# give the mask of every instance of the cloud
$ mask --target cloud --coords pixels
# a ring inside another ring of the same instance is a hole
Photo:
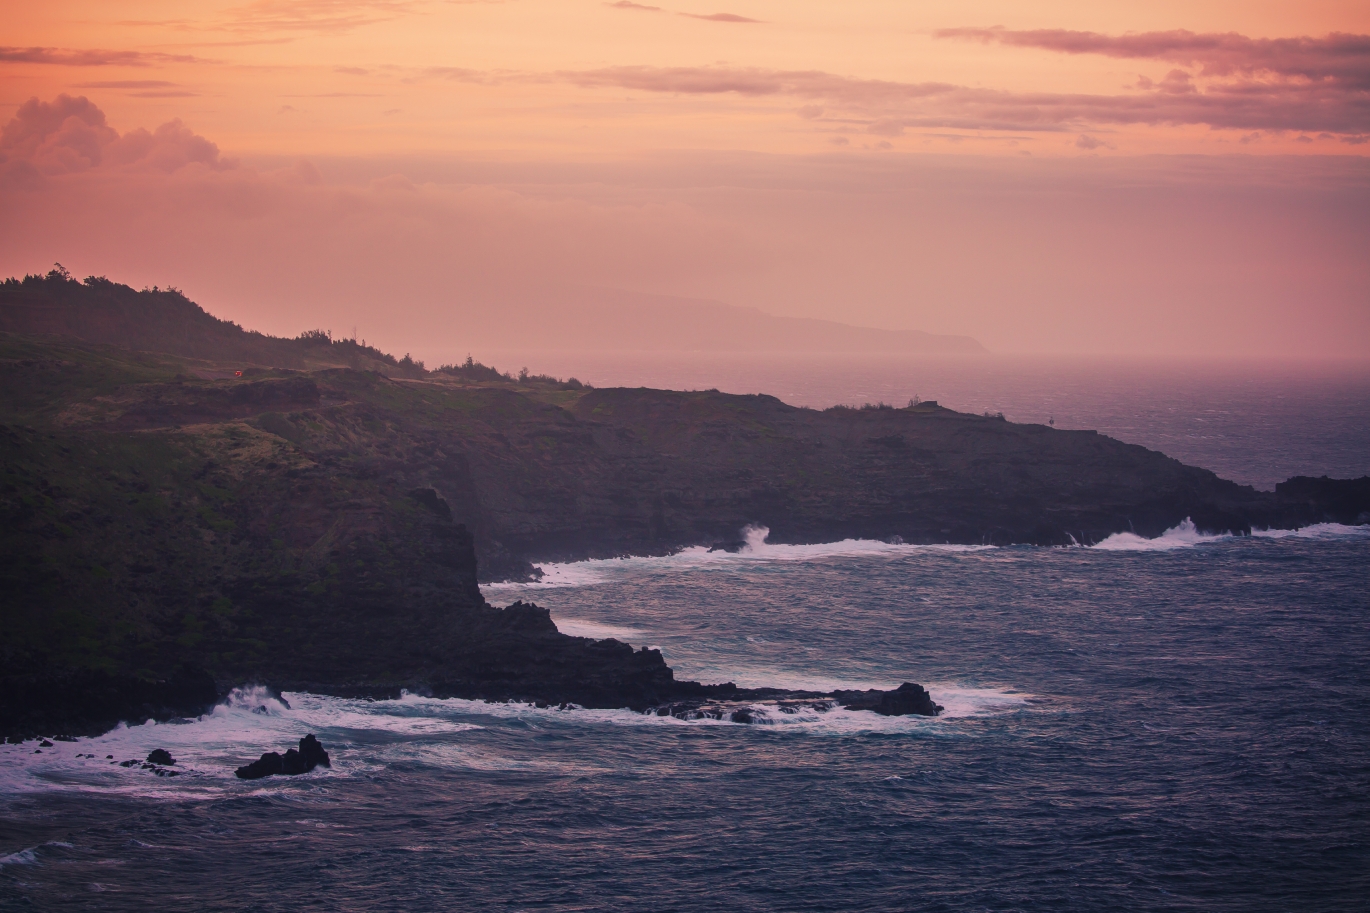
[[[112,81],[101,81],[81,83],[74,86],[75,88],[92,89],[153,89],[178,87],[178,83],[162,80],[116,80]]]
[[[171,63],[186,63],[207,62],[195,56],[126,50],[70,49],[43,47],[0,47],[0,62],[14,62],[70,66],[129,66],[140,67]]]
[[[447,79],[460,82],[467,82],[481,84],[492,84],[498,80],[494,74],[484,71],[467,68],[444,66],[425,67],[419,71],[419,76]]]
[[[617,2],[607,3],[604,5],[614,8],[627,10],[646,11],[658,12],[663,11],[661,7],[646,5],[633,2],[630,0],[617,0]]]
[[[1077,137],[1074,144],[1077,148],[1088,151],[1092,151],[1101,148],[1107,148],[1111,149],[1115,148],[1113,145],[1090,135],[1082,134]]]
[[[0,154],[19,169],[0,185],[0,276],[47,268],[57,259],[78,271],[133,283],[181,286],[217,314],[277,334],[354,323],[374,342],[436,362],[464,357],[481,333],[510,335],[576,313],[603,287],[733,302],[792,316],[820,316],[869,325],[972,333],[993,348],[1043,351],[1361,354],[1370,346],[1370,315],[1363,305],[1370,269],[1361,253],[1370,245],[1370,159],[1356,156],[1079,156],[1044,158],[877,154],[881,137],[860,133],[863,123],[816,136],[825,153],[812,156],[709,152],[594,161],[517,161],[499,155],[397,158],[329,156],[327,167],[213,168],[214,146],[176,122],[157,131],[115,131],[85,99],[34,101],[0,135]],[[64,130],[69,150],[81,128],[95,133],[85,160],[45,177],[30,162],[47,163]],[[183,155],[158,167],[123,141],[131,136]],[[792,97],[776,94],[776,113],[794,127]],[[1102,132],[1071,130],[1053,144],[1065,152],[1080,134],[1112,138]],[[114,151],[143,156],[128,165]]]
[[[233,167],[233,162],[221,158],[217,145],[189,130],[179,119],[161,125],[154,131],[138,128],[121,135],[107,124],[103,111],[85,97],[60,94],[50,103],[33,98],[23,104],[0,134],[0,167],[6,175],[27,174],[55,175],[103,168],[171,173],[194,163],[214,171]]]
[[[230,9],[228,29],[232,31],[264,31],[277,30],[339,33],[412,14],[427,4],[421,0],[255,0],[249,3]]]
[[[564,80],[585,87],[611,87],[653,92],[705,95],[734,93],[745,97],[792,96],[843,108],[885,128],[943,128],[1037,132],[1073,131],[1090,124],[1205,125],[1219,129],[1318,131],[1357,135],[1370,132],[1370,92],[1347,91],[1338,85],[1300,81],[1219,83],[1197,91],[1185,71],[1176,70],[1142,94],[1117,95],[1013,92],[936,83],[908,83],[856,79],[820,71],[781,71],[757,68],[622,66],[557,74]]]
[[[1076,54],[1094,54],[1123,59],[1151,59],[1202,67],[1205,77],[1272,75],[1280,78],[1332,82],[1360,90],[1370,90],[1370,36],[1334,33],[1321,38],[1307,37],[1255,39],[1236,33],[1196,33],[1185,30],[1140,33],[1113,36],[1092,32],[1051,29],[1017,31],[997,27],[940,29],[934,32],[935,37],[968,40]]]
[[[763,21],[729,13],[702,14],[680,13],[679,15],[692,18],[710,21],[734,23],[759,23]]]

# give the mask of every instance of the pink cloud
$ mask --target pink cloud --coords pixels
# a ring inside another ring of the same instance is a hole
[[[485,355],[482,347],[527,347],[548,325],[575,326],[575,315],[594,312],[605,288],[752,305],[776,315],[823,317],[871,326],[974,334],[993,350],[1357,354],[1370,348],[1370,313],[1363,306],[1370,268],[1361,253],[1370,245],[1370,160],[1351,156],[1075,156],[1023,160],[995,156],[865,155],[861,147],[879,147],[861,125],[843,125],[851,140],[824,133],[826,154],[807,156],[681,152],[604,162],[511,162],[495,156],[434,159],[331,158],[323,172],[304,161],[276,169],[195,165],[197,139],[184,125],[116,132],[97,107],[79,99],[33,102],[0,136],[6,154],[21,153],[34,183],[0,181],[0,276],[45,269],[58,259],[80,275],[101,274],[136,285],[178,285],[213,312],[255,328],[292,335],[313,326],[338,330],[353,326],[384,349],[410,351],[432,363],[463,359],[468,352],[502,367],[532,362]],[[71,168],[40,176],[29,160],[43,161],[58,137],[85,128],[96,133],[88,156]],[[1112,138],[1089,129],[1061,133],[1056,146],[1074,149],[1080,135]],[[216,150],[200,147],[199,161],[213,161]]]
[[[788,95],[845,107],[890,131],[898,127],[1043,132],[1069,131],[1088,124],[1203,125],[1226,129],[1320,131],[1357,135],[1370,132],[1370,92],[1350,91],[1337,84],[1300,81],[1218,83],[1198,92],[1185,71],[1175,70],[1159,83],[1149,85],[1144,94],[1108,95],[1049,93],[1019,93],[935,83],[907,83],[856,79],[818,71],[779,71],[756,68],[624,66],[557,74],[571,83],[587,87],[607,86],[653,92],[707,95],[732,93],[754,97]]]
[[[144,169],[170,173],[193,163],[217,170],[233,166],[231,162],[221,158],[217,145],[187,129],[178,118],[151,131],[139,128],[121,135],[107,124],[103,111],[85,97],[60,94],[50,103],[33,98],[23,104],[0,134],[0,167],[8,174],[62,174],[98,168]]]
[[[1236,33],[1195,33],[1184,30],[1138,33],[1119,36],[1059,29],[1011,30],[999,27],[942,29],[934,32],[935,37],[972,40],[1075,54],[1093,54],[1126,59],[1152,59],[1203,67],[1204,76],[1218,76],[1271,74],[1280,78],[1335,82],[1354,89],[1370,90],[1370,36],[1332,33],[1322,38],[1306,37],[1255,39]]]
[[[679,14],[686,17],[710,21],[734,23],[760,23],[760,20],[729,13],[701,14],[681,13]]]
[[[20,48],[16,47],[0,47],[0,62],[11,62],[71,66],[148,66],[167,63],[186,63],[205,62],[193,56],[126,50],[70,49],[43,47]]]

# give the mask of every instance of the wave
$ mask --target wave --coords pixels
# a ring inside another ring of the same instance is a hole
[[[645,630],[631,627],[610,625],[583,619],[569,618],[554,616],[555,625],[560,632],[570,636],[597,639],[607,639],[611,638],[626,642],[638,640],[647,635]]]
[[[1093,545],[1092,549],[1108,551],[1166,551],[1237,539],[1246,537],[1229,533],[1204,533],[1199,530],[1189,517],[1179,524],[1167,530],[1158,537],[1148,539],[1130,532],[1116,533]],[[1337,523],[1320,523],[1305,527],[1287,530],[1278,529],[1252,530],[1250,537],[1277,540],[1291,538],[1318,540],[1329,540],[1370,536],[1370,525],[1350,526]]]
[[[59,742],[37,751],[33,741],[18,745],[0,745],[0,796],[63,788],[151,797],[221,794],[225,788],[253,788],[249,782],[236,780],[234,768],[257,759],[263,751],[282,751],[310,732],[317,734],[334,757],[343,756],[342,776],[376,768],[365,756],[350,757],[349,745],[385,740],[442,739],[480,726],[427,708],[420,699],[393,701],[355,700],[291,692],[282,700],[263,687],[236,688],[224,701],[197,719],[129,726],[124,724],[100,736]],[[167,749],[175,759],[175,778],[157,777],[140,764],[155,748]],[[297,777],[252,781],[270,789],[337,774],[320,770]]]
[[[1114,533],[1092,547],[1093,549],[1107,551],[1164,551],[1195,546],[1234,538],[1231,533],[1214,534],[1204,533],[1198,530],[1189,517],[1179,524],[1167,530],[1159,536],[1149,539],[1130,532]]]
[[[847,539],[829,543],[801,545],[767,543],[770,530],[764,526],[750,526],[743,531],[745,544],[734,553],[700,546],[691,547],[667,556],[613,558],[538,565],[543,574],[541,580],[531,583],[499,583],[483,585],[482,589],[489,593],[593,586],[621,577],[646,573],[737,568],[772,562],[799,562],[848,557],[877,557],[890,558],[925,552],[971,552],[993,549],[993,546],[946,544],[920,545],[864,539]]]
[[[1293,538],[1306,539],[1330,539],[1353,538],[1370,536],[1370,525],[1351,526],[1338,523],[1321,523],[1291,530],[1273,529],[1259,530],[1253,529],[1251,535],[1256,538],[1277,539]]]
[[[624,709],[608,710],[538,708],[530,704],[435,698],[406,694],[395,700],[367,701],[291,692],[278,698],[262,687],[237,688],[224,702],[196,720],[119,727],[101,736],[60,742],[36,752],[34,742],[0,745],[0,796],[69,790],[156,799],[214,798],[225,795],[268,794],[302,797],[313,795],[328,778],[379,776],[392,764],[420,763],[437,767],[495,771],[557,769],[564,761],[553,755],[511,759],[485,741],[464,738],[462,734],[496,726],[538,731],[564,726],[727,726],[747,728],[731,719],[680,719]],[[1016,692],[948,684],[928,686],[933,698],[947,709],[941,717],[883,717],[871,712],[778,704],[773,701],[729,704],[732,708],[749,707],[754,726],[820,734],[876,732],[956,735],[948,721],[1024,710],[1033,696]],[[282,750],[312,731],[333,756],[334,768],[297,776],[243,782],[234,776],[235,768],[256,759],[265,750]],[[174,756],[176,777],[160,777],[142,767],[142,760],[159,747]],[[0,858],[0,866],[34,864],[41,855],[38,846]],[[805,681],[794,684],[846,687],[892,687],[890,682]]]
[[[61,841],[49,841],[49,842],[0,857],[0,867],[21,865],[26,866],[39,864],[39,852],[50,847],[66,849],[73,849],[73,844]]]
[[[771,544],[766,541],[770,530],[762,525],[744,529],[745,545],[736,552],[712,551],[702,546],[690,547],[668,556],[641,557],[635,556],[538,565],[544,576],[537,582],[486,583],[481,590],[491,595],[514,595],[527,591],[595,586],[630,576],[684,571],[741,569],[766,562],[799,562],[838,558],[894,558],[922,552],[973,552],[997,549],[989,545],[891,543],[877,540],[849,539],[828,543],[804,545]],[[1189,517],[1155,538],[1147,538],[1131,532],[1115,533],[1088,548],[1105,551],[1166,551],[1243,538],[1230,532],[1210,533],[1200,531]],[[1370,536],[1370,525],[1350,526],[1334,523],[1322,523],[1291,530],[1252,530],[1251,537],[1274,539],[1330,539]],[[628,636],[642,636],[636,629],[613,629],[595,622],[566,619],[567,624],[578,625],[583,630],[630,632]],[[623,633],[599,634],[566,630],[579,636],[603,637],[610,636],[623,637]]]

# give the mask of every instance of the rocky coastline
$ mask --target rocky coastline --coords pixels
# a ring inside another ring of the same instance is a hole
[[[776,713],[808,700],[883,713],[932,713],[936,705],[914,685],[879,693],[810,694],[678,681],[658,651],[561,634],[544,608],[520,602],[500,609],[484,600],[479,582],[535,578],[535,562],[662,554],[697,545],[738,549],[745,526],[764,523],[774,543],[810,543],[856,537],[911,542],[1087,544],[1124,530],[1152,537],[1188,517],[1204,530],[1370,522],[1370,480],[1291,479],[1273,492],[1254,491],[1147,449],[1096,435],[955,412],[932,404],[819,411],[792,407],[772,397],[586,387],[545,378],[510,378],[477,364],[435,371],[316,335],[280,341],[214,320],[181,296],[50,278],[0,284],[0,373],[0,737],[94,733],[124,721],[194,717],[244,682],[340,696],[385,697],[404,689],[441,696],[742,718],[753,703],[771,701]],[[80,337],[83,326],[109,333],[111,345]]]

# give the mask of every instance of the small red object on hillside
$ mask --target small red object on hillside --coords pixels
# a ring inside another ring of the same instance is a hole
[[[236,371],[235,372],[235,377],[239,377],[243,376],[243,372],[240,370]]]

